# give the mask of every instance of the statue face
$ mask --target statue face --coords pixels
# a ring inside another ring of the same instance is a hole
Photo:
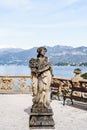
[[[43,57],[44,56],[46,52],[43,48],[40,53]]]

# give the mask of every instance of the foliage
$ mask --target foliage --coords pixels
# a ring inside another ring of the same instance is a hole
[[[87,73],[85,73],[80,76],[83,77],[85,79],[87,79]]]

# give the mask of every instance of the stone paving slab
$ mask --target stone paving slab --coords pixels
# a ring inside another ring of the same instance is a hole
[[[0,94],[0,130],[30,130],[29,125],[29,119],[30,111],[32,104],[32,95],[28,94]],[[63,106],[61,101],[55,100],[54,99],[51,103],[51,107],[52,107],[54,113],[53,117],[55,122],[55,130],[87,130],[87,111],[82,109],[77,109],[79,108],[69,106],[67,105]],[[46,130],[48,129],[44,129],[42,130]]]

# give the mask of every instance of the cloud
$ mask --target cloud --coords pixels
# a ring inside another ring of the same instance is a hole
[[[0,0],[0,7],[6,9],[11,9],[18,8],[22,8],[30,6],[30,1],[32,0]]]
[[[5,43],[1,44],[0,45],[0,49],[5,48],[17,48],[17,45],[10,43],[7,44]]]
[[[0,0],[0,5],[2,6],[6,6],[5,7],[7,6],[12,7],[18,6],[25,5],[31,1],[29,0],[2,0],[1,2]]]
[[[17,47],[21,48],[19,47],[27,48],[27,46],[29,45],[28,41],[29,43],[29,38],[30,40],[33,36],[33,32],[31,32],[28,30],[29,31],[25,30],[19,30],[6,28],[2,28],[1,30],[0,28],[0,48],[12,47],[15,48],[13,47]]]
[[[65,6],[69,6],[76,3],[82,1],[80,0],[62,0],[63,3],[65,3]]]
[[[0,39],[5,38],[10,38],[8,39],[12,38],[10,39],[14,38],[12,39],[17,38],[26,37],[30,37],[34,34],[31,32],[22,30],[10,29],[6,29],[2,28],[1,30],[0,28]]]
[[[60,29],[66,28],[70,28],[77,27],[75,28],[80,27],[78,28],[83,27],[81,28],[86,27],[87,27],[87,20],[83,21],[85,20],[79,20],[81,21],[77,20],[75,21],[61,22],[52,23],[50,22],[51,23],[41,24],[43,23],[35,24],[37,23],[32,24],[16,23],[12,24],[14,23],[11,23],[7,24],[9,23],[1,24],[0,27],[0,35],[1,37],[4,36],[2,37],[10,35],[8,36],[29,36],[27,35],[31,36],[34,31],[37,30],[44,29],[42,30],[46,29],[50,30],[48,29],[56,29],[60,28],[58,29],[62,28]]]
[[[34,9],[38,9],[42,8],[42,11],[44,8],[44,12],[46,8],[47,9],[49,10],[49,9],[58,7],[59,8],[63,8],[69,6],[70,6],[75,3],[82,1],[80,0],[52,0],[54,1],[50,0],[43,0],[45,1],[37,0],[36,1],[30,0],[0,0],[0,7],[3,8],[9,8],[13,9],[16,8],[20,8],[27,7],[28,8],[29,6],[29,9],[32,4],[33,8]]]
[[[44,29],[49,28],[47,29],[52,28],[58,28],[71,27],[87,27],[87,21],[73,21],[69,22],[62,22],[56,23],[50,24],[52,23],[46,24],[19,24],[21,25],[17,24],[14,24],[14,27],[17,28],[24,28],[28,30],[31,28],[32,29],[37,28],[38,29],[42,28],[40,29]],[[11,25],[10,24],[10,26],[11,26]]]
[[[66,7],[72,6],[72,5],[80,2],[82,0],[54,0],[56,4],[55,6],[53,1],[54,8],[55,7],[59,9],[68,8]]]

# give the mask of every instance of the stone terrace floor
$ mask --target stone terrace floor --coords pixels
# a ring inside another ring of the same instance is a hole
[[[30,94],[1,94],[0,97],[0,130],[30,130],[29,125],[29,119],[30,109],[32,105],[32,95]],[[85,110],[74,107],[67,105],[63,106],[62,103],[62,101],[54,100],[52,100],[51,104],[54,114],[53,119],[54,117],[55,125],[55,130],[87,130],[87,110]]]

